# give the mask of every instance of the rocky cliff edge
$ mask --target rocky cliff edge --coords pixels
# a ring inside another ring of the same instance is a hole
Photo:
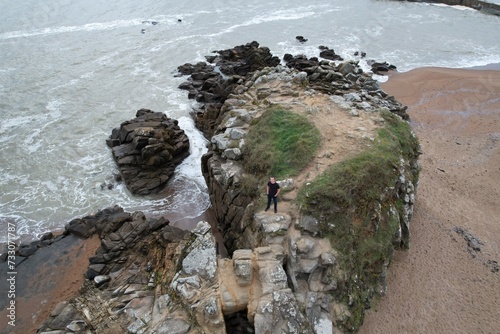
[[[219,256],[217,242],[207,222],[200,222],[191,233],[169,226],[167,220],[146,218],[141,212],[127,213],[117,206],[69,223],[63,236],[45,238],[46,246],[70,234],[85,238],[99,234],[100,246],[89,260],[85,282],[76,297],[58,304],[37,333],[238,333],[341,333],[356,332],[363,320],[364,311],[376,297],[385,294],[385,273],[394,248],[409,247],[410,223],[418,177],[418,141],[404,124],[400,129],[409,142],[400,144],[411,149],[394,151],[398,158],[388,164],[388,179],[373,197],[365,197],[361,188],[351,196],[364,199],[343,205],[327,192],[321,193],[317,180],[332,172],[332,166],[340,166],[379,146],[384,128],[407,123],[406,108],[382,91],[371,75],[362,71],[356,62],[335,62],[324,59],[285,55],[285,66],[266,49],[253,42],[206,58],[208,62],[180,67],[180,75],[190,75],[189,80],[180,88],[189,90],[189,96],[198,100],[203,106],[194,113],[198,124],[210,139],[211,146],[202,163],[218,225],[230,257]],[[264,212],[263,196],[265,185],[262,175],[253,175],[245,170],[245,141],[248,133],[264,112],[275,105],[308,119],[319,130],[321,142],[311,159],[298,174],[278,180],[282,190],[277,213]],[[365,176],[366,191],[373,191],[370,180],[380,177],[376,174]]]

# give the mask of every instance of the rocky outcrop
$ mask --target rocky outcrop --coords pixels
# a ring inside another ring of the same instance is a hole
[[[268,47],[260,47],[256,41],[247,44],[238,46],[233,49],[214,51],[218,55],[206,57],[209,64],[202,62],[194,65],[190,64],[185,64],[178,67],[179,75],[189,75],[188,81],[182,83],[178,88],[189,91],[188,97],[204,104],[201,110],[196,114],[195,119],[198,128],[209,136],[213,133],[222,105],[229,95],[238,92],[242,92],[246,89],[242,85],[244,82],[244,78],[247,74],[266,67],[272,67],[277,66],[280,62],[279,58],[272,55]]]
[[[333,62],[286,54],[284,60],[287,66],[267,67],[252,73],[245,78],[238,76],[227,76],[223,82],[239,82],[238,86],[230,83],[227,87],[232,87],[231,93],[217,98],[218,103],[206,103],[195,115],[197,126],[203,130],[212,143],[212,150],[203,157],[202,167],[210,192],[211,199],[221,228],[224,232],[226,248],[237,249],[235,244],[252,218],[252,199],[245,190],[245,184],[252,183],[251,177],[243,173],[241,164],[235,162],[242,158],[242,148],[244,144],[244,138],[253,119],[259,116],[263,108],[271,103],[280,100],[280,96],[296,96],[295,103],[300,103],[304,99],[296,93],[308,89],[330,95],[332,102],[347,110],[354,115],[358,115],[360,110],[369,110],[386,109],[407,119],[406,107],[380,89],[378,82],[360,69],[357,62],[345,62],[337,65]],[[189,84],[209,73],[209,65],[198,64],[192,66],[185,64],[178,70],[182,73],[190,73]],[[207,87],[203,82],[198,85],[197,93],[189,96],[203,96],[203,92]],[[287,83],[285,87],[278,89],[273,88],[273,83]]]
[[[369,283],[356,272],[339,265],[343,255],[326,237],[321,220],[322,212],[306,216],[297,210],[271,215],[265,214],[253,199],[258,180],[244,172],[242,152],[245,144],[245,137],[253,123],[268,106],[278,104],[294,110],[302,110],[313,114],[319,110],[318,100],[344,110],[353,117],[371,117],[384,109],[408,120],[405,107],[381,90],[376,80],[369,74],[363,72],[355,61],[341,63],[286,54],[283,59],[286,66],[265,67],[243,76],[230,75],[224,78],[232,89],[213,103],[207,103],[196,115],[197,124],[204,130],[211,142],[210,151],[203,158],[202,167],[225,244],[233,258],[220,268],[227,268],[239,261],[243,251],[246,266],[261,267],[257,260],[262,249],[272,257],[272,270],[255,270],[251,289],[240,286],[233,292],[222,292],[222,311],[233,314],[246,309],[249,321],[253,323],[256,333],[267,333],[270,321],[285,332],[323,333],[356,331],[363,317],[363,312],[375,294],[385,294],[385,274],[389,261],[378,263],[371,273],[380,279]],[[372,207],[373,226],[383,226],[388,220],[396,221],[399,227],[389,242],[395,247],[408,247],[410,238],[410,224],[413,208],[416,176],[418,172],[417,153],[416,157],[401,157],[401,165],[394,170],[394,183],[381,193],[381,201]],[[295,190],[294,180],[279,180],[280,185]],[[255,294],[266,282],[274,282],[272,287],[264,290],[271,293]],[[199,82],[197,91],[189,96],[203,96],[204,83]],[[382,71],[393,69],[386,63],[372,63]],[[193,67],[189,81],[200,78]],[[294,315],[294,323],[290,322],[290,314]],[[236,299],[227,296],[243,296]]]
[[[164,113],[156,112],[146,109],[137,110],[136,118],[122,123],[119,128],[115,128],[107,142],[108,146],[112,149],[113,158],[117,164],[123,179],[127,187],[133,194],[144,195],[157,192],[163,188],[173,173],[175,168],[183,159],[189,155],[189,139],[178,125],[177,121],[168,118]]]
[[[500,16],[500,4],[477,0],[418,0],[405,0],[403,1],[414,2],[440,3],[446,4],[452,6],[464,6],[472,8],[484,13],[493,15]]]
[[[111,207],[92,215],[72,220],[66,227],[66,234],[76,234],[86,238],[97,233],[101,240],[101,245],[89,260],[89,266],[86,273],[86,280],[77,297],[60,303],[41,327],[38,333],[58,333],[65,331],[80,333],[214,333],[220,330],[224,331],[224,318],[221,310],[217,276],[216,244],[208,223],[202,223],[192,232],[169,226],[168,221],[162,218],[148,219],[140,212],[128,213],[119,207]],[[191,308],[195,303],[198,308]]]
[[[337,65],[333,62],[327,61],[319,61],[316,57],[308,58],[303,55],[294,56],[290,54],[285,54],[283,58],[287,66],[306,74],[307,86],[315,90],[326,94],[345,97],[349,95],[352,96],[358,96],[361,91],[367,98],[364,100],[370,100],[369,104],[376,108],[378,106],[385,108],[407,120],[408,118],[405,107],[381,90],[378,83],[371,75],[364,73],[359,66],[359,62],[355,61],[344,62]],[[369,63],[372,68],[372,72],[378,74],[396,69],[396,67],[385,62],[380,62],[370,61]],[[356,99],[361,103],[362,98]]]
[[[376,129],[384,123],[379,113],[389,111],[407,119],[406,108],[382,91],[375,80],[361,70],[356,62],[335,63],[301,56],[286,56],[286,66],[278,66],[267,48],[260,48],[256,42],[230,50],[218,51],[220,62],[214,56],[207,59],[220,65],[217,70],[210,64],[183,65],[179,70],[191,77],[184,86],[191,96],[205,103],[196,116],[197,122],[210,138],[210,151],[202,158],[202,170],[206,179],[217,221],[230,257],[222,259],[217,253],[217,244],[208,222],[201,222],[190,232],[171,227],[164,218],[147,218],[140,212],[128,213],[117,207],[109,208],[92,215],[72,220],[66,227],[66,233],[86,238],[99,234],[100,246],[90,260],[79,296],[58,304],[38,333],[59,333],[63,331],[82,333],[219,333],[241,331],[252,333],[354,333],[362,322],[364,309],[369,306],[373,296],[385,294],[385,274],[390,258],[377,259],[369,268],[369,281],[363,270],[348,265],[352,250],[342,248],[327,235],[336,233],[336,227],[324,217],[340,210],[332,205],[327,212],[302,210],[294,205],[297,188],[308,184],[294,179],[278,180],[283,193],[279,213],[271,214],[263,211],[256,199],[259,180],[243,169],[245,139],[252,125],[268,106],[279,104],[295,112],[313,116],[322,113],[329,116],[319,122],[334,121],[330,113],[335,110],[341,122],[354,123],[353,130],[343,132],[332,122],[326,131],[333,131],[362,147],[350,147],[358,152],[375,140],[368,131],[359,125],[364,120]],[[385,247],[407,247],[410,239],[410,226],[418,171],[417,152],[414,156],[403,156],[393,167],[394,179],[367,208],[373,231],[381,230],[389,221],[398,226]],[[113,140],[132,137],[131,145],[156,144],[142,138],[146,121],[140,126],[126,123]],[[325,169],[319,164],[308,173],[319,173]],[[148,111],[141,116],[150,117],[152,112]],[[238,325],[228,319],[240,319]],[[325,157],[340,153],[326,152]]]

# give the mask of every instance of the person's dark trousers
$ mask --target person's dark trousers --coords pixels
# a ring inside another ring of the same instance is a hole
[[[268,201],[267,206],[265,210],[267,211],[270,207],[271,203],[271,199],[273,201],[274,205],[274,211],[276,214],[277,210],[277,197],[270,195],[268,195]]]

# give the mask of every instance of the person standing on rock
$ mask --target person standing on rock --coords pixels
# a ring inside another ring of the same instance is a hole
[[[277,213],[277,197],[280,191],[280,187],[278,183],[276,182],[274,177],[270,177],[270,181],[267,184],[266,192],[268,197],[267,207],[266,207],[265,211],[269,210],[271,203],[272,200],[274,204],[274,213]]]

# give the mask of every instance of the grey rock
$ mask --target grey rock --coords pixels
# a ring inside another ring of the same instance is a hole
[[[215,240],[212,234],[207,233],[203,235],[199,235],[189,248],[187,256],[183,259],[182,264],[183,271],[188,275],[199,275],[203,278],[211,280],[215,277],[217,267],[216,254],[216,247]],[[210,230],[210,225],[206,222],[199,222],[197,226],[197,230],[201,229]]]
[[[238,160],[242,158],[242,153],[240,149],[238,148],[229,148],[224,151],[223,155],[228,159],[234,160]]]
[[[366,110],[372,110],[374,109],[372,105],[369,103],[365,101],[364,101],[360,103],[357,104],[359,105],[357,105],[359,109]]]
[[[319,221],[315,218],[311,216],[303,216],[301,220],[298,221],[298,223],[297,227],[301,228],[303,231],[307,232],[313,236],[315,236],[319,235],[320,231],[320,226]]]
[[[251,284],[252,282],[252,271],[253,271],[251,259],[233,259],[234,270],[235,276],[236,274],[238,284],[241,286],[247,286]]]
[[[230,128],[225,131],[229,134],[229,138],[233,140],[238,140],[244,138],[246,135],[247,131],[244,130],[240,128]]]
[[[75,321],[71,321],[66,327],[66,329],[72,332],[81,332],[85,330],[88,327],[86,322],[82,320],[73,320]]]
[[[78,313],[74,306],[70,304],[68,304],[55,318],[50,321],[50,323],[49,327],[54,330],[65,330],[67,325],[78,317]],[[81,319],[76,319],[77,320],[83,320]]]
[[[223,134],[219,134],[212,137],[211,141],[212,145],[213,143],[217,149],[218,150],[222,151],[226,150],[229,146],[230,144],[230,140],[225,133],[221,133]]]
[[[190,331],[191,327],[190,323],[186,320],[182,319],[165,319],[160,322],[154,329],[155,330],[151,333],[157,333],[180,334],[188,334]]]
[[[350,102],[361,102],[362,100],[359,94],[357,93],[349,93],[344,95],[344,100]]]
[[[98,288],[107,283],[111,281],[111,277],[107,275],[97,275],[99,276],[95,276],[93,280],[94,280],[95,286]]]
[[[326,253],[322,253],[320,257],[320,264],[323,266],[331,266],[335,264],[336,260],[334,255],[330,252],[324,252]]]

